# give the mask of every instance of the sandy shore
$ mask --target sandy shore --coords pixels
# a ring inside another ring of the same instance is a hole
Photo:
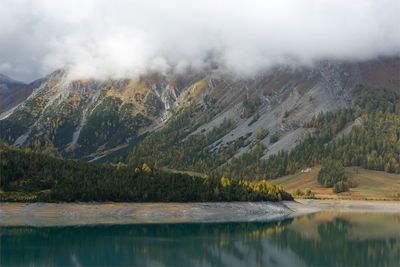
[[[276,220],[284,218],[293,212],[282,203],[264,202],[223,202],[219,203],[62,203],[58,204],[50,203],[0,203],[0,226],[57,226],[78,225],[111,224],[166,223],[212,222],[255,221],[263,221]]]
[[[400,213],[400,201],[383,201],[361,200],[323,200],[301,199],[302,200],[290,201],[285,201],[284,203],[287,207],[293,211],[293,216],[323,211],[338,211],[367,212],[391,212]]]
[[[297,201],[285,201],[280,203],[264,202],[233,202],[211,203],[62,203],[58,204],[50,203],[0,203],[0,226],[57,226],[80,225],[107,224],[161,223],[217,222],[265,221],[277,220],[323,211],[400,212],[400,202],[382,201],[323,200],[299,200]]]

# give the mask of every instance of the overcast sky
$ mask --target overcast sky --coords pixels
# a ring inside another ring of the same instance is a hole
[[[134,76],[150,70],[167,71],[171,69],[180,70],[188,66],[201,67],[207,65],[211,57],[220,66],[245,75],[279,63],[309,64],[322,59],[362,60],[380,56],[400,55],[400,0],[291,0],[261,1],[209,0],[146,0],[134,1],[112,0],[0,0],[0,72],[20,80],[29,81],[45,75],[58,68],[68,66],[72,75],[99,78],[117,78]]]

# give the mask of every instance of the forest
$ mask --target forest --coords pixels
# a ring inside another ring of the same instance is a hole
[[[382,90],[378,92],[363,88],[358,92],[359,96],[356,109],[342,109],[336,112],[321,113],[309,122],[305,123],[303,127],[315,129],[315,133],[309,136],[299,144],[291,152],[283,151],[262,161],[262,152],[265,148],[260,145],[251,151],[240,156],[224,166],[221,170],[217,170],[216,173],[230,177],[253,179],[267,178],[272,179],[294,173],[301,169],[321,164],[327,160],[334,160],[339,162],[344,166],[359,166],[367,169],[383,171],[391,173],[400,173],[400,97],[398,92]],[[355,121],[361,121],[358,125],[353,126],[348,134],[340,134]]]
[[[265,160],[261,159],[268,148],[258,140],[270,135],[270,143],[276,142],[280,139],[278,133],[270,133],[268,129],[263,129],[256,133],[256,140],[252,142],[245,136],[219,147],[217,141],[234,127],[234,123],[228,119],[212,130],[207,132],[199,131],[195,134],[187,135],[207,120],[207,113],[203,114],[203,121],[196,123],[196,115],[199,111],[192,107],[182,111],[174,117],[167,127],[147,137],[135,147],[128,158],[128,162],[133,165],[148,162],[155,166],[181,170],[195,171],[219,177],[224,176],[233,179],[244,179],[248,180],[271,179],[294,173],[304,168],[322,164],[326,160],[333,160],[338,161],[344,166],[359,166],[367,169],[384,171],[392,173],[400,173],[400,97],[399,92],[386,90],[370,90],[361,86],[355,94],[357,101],[352,108],[345,108],[332,112],[321,113],[310,121],[304,123],[303,127],[310,129],[313,133],[308,136],[291,151],[281,151]],[[239,149],[250,144],[252,148],[247,152],[238,157],[232,158]],[[253,106],[246,100],[246,106]],[[347,129],[351,129],[345,134],[341,133]]]
[[[359,166],[367,169],[384,171],[392,173],[400,173],[400,97],[398,92],[385,90],[373,91],[361,87],[354,108],[341,109],[335,112],[321,113],[310,121],[304,123],[303,127],[311,129],[312,133],[290,151],[281,151],[265,160],[262,158],[267,147],[257,140],[269,135],[278,135],[265,128],[256,133],[257,139],[252,143],[245,136],[220,147],[215,143],[234,127],[234,122],[226,118],[219,126],[207,131],[198,130],[196,134],[188,135],[212,118],[212,114],[206,112],[202,113],[201,107],[195,106],[179,111],[164,128],[149,135],[135,146],[126,163],[119,162],[115,164],[96,164],[53,157],[51,151],[34,152],[30,148],[16,149],[1,142],[0,184],[2,189],[1,200],[6,201],[20,200],[25,201],[212,201],[269,200],[276,201],[292,198],[279,186],[272,185],[266,181],[297,172],[302,169],[332,161],[339,167],[348,166]],[[349,185],[344,180],[324,186],[333,186],[335,191],[346,191]],[[231,158],[239,148],[251,144],[251,150],[235,158]],[[198,172],[202,175],[194,175],[182,172],[166,171],[164,167],[175,170]]]
[[[254,182],[239,180],[231,180],[223,177],[219,178],[214,178],[207,176],[197,176],[181,173],[157,170],[145,163],[139,166],[131,167],[124,164],[98,164],[57,158],[40,153],[35,153],[29,150],[22,150],[10,147],[4,143],[0,143],[0,201],[17,201],[28,202],[43,201],[47,202],[72,201],[91,201],[166,202],[228,201],[271,201],[292,200],[291,195],[284,191],[282,185],[273,185],[265,180]]]

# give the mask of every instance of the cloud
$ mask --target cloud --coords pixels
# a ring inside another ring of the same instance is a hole
[[[252,0],[247,1],[223,0],[168,0],[125,1],[121,0],[1,0],[0,5],[0,64],[5,72],[13,77],[26,81],[42,76],[58,68],[68,66],[72,75],[96,78],[112,78],[132,77],[150,70],[163,71],[188,67],[202,68],[215,61],[220,67],[244,74],[251,74],[261,69],[281,63],[309,64],[322,59],[361,60],[381,56],[400,55],[400,1],[396,0]]]

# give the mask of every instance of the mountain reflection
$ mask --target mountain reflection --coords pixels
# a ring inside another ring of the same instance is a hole
[[[9,227],[0,228],[0,266],[7,266],[155,266],[296,266],[340,266],[344,265],[359,266],[382,266],[395,265],[400,262],[400,237],[394,233],[382,231],[383,235],[379,237],[376,233],[379,222],[389,222],[398,223],[398,215],[382,214],[385,219],[373,217],[372,223],[366,214],[345,215],[341,214],[317,214],[271,223],[184,224],[119,225],[111,226],[65,227],[41,228]],[[369,238],[361,238],[360,228],[375,233]],[[398,225],[393,226],[393,231],[397,229]]]

